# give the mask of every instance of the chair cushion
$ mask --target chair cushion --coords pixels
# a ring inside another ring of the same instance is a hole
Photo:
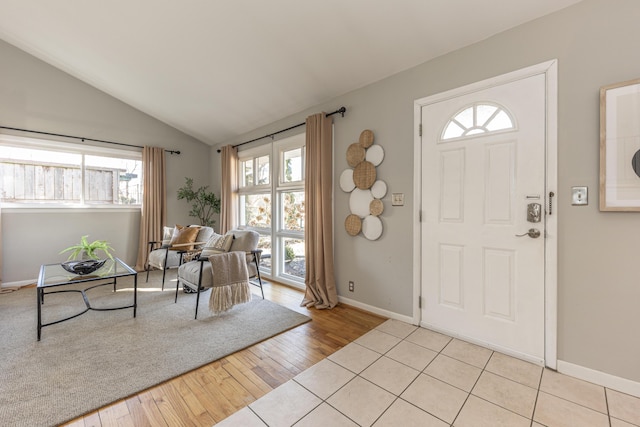
[[[177,276],[182,283],[187,285],[193,289],[197,289],[200,271],[200,261],[192,261],[183,264],[179,267]],[[203,271],[202,272],[202,288],[210,288],[213,284],[213,278],[211,262],[205,261],[202,264]],[[257,270],[253,261],[247,263],[247,267],[250,279],[257,276]],[[249,256],[247,258],[253,260]]]
[[[201,257],[208,257],[213,254],[224,253],[228,252],[233,242],[234,236],[231,234],[221,235],[214,233],[212,237],[208,241],[203,249]]]
[[[202,274],[202,288],[209,288],[212,286],[213,280],[211,264],[207,261],[202,262],[198,261],[191,261],[180,266],[178,270],[178,278],[184,285],[186,284],[192,288],[197,290],[201,264],[203,269]]]
[[[182,244],[191,243],[195,242],[199,232],[200,232],[200,226],[194,226],[184,227],[176,224],[169,246],[177,245]],[[189,250],[193,250],[193,245],[186,245],[180,247],[180,249]]]
[[[167,252],[167,248],[160,248],[150,252],[148,258],[148,262],[151,267],[159,269],[163,269]],[[180,254],[176,251],[169,250],[166,268],[173,268],[178,266],[180,261]]]

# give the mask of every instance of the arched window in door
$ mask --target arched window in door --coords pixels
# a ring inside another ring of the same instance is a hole
[[[478,102],[464,108],[455,114],[446,124],[440,138],[442,141],[467,137],[487,133],[507,131],[512,130],[516,128],[514,119],[508,111],[502,106],[498,104],[489,102]]]

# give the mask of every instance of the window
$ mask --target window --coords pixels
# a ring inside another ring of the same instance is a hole
[[[61,205],[101,206],[140,205],[142,200],[142,170],[141,153],[123,150],[105,149],[62,143],[6,136],[2,135],[0,139],[0,195],[4,202],[44,206]]]
[[[301,134],[267,145],[239,153],[239,205],[240,225],[259,232],[261,236],[259,248],[263,250],[261,265],[261,270],[265,274],[285,283],[295,286],[303,286],[305,273],[304,222],[305,197],[304,188],[304,175],[305,135]]]
[[[258,157],[249,159],[241,162],[241,166],[240,169],[242,172],[241,186],[247,188],[256,186],[267,185],[270,183],[270,171],[269,167],[270,159],[270,155],[264,155]]]
[[[504,108],[497,104],[484,102],[474,104],[465,108],[448,121],[441,135],[441,140],[446,140],[459,138],[486,133],[515,129],[514,121],[508,112]]]
[[[284,277],[304,284],[306,263],[304,237],[305,200],[304,181],[304,133],[303,135],[282,141],[275,146],[279,157],[279,184],[276,190],[278,196],[279,226],[276,231],[279,245],[278,246],[281,255],[278,261],[278,270],[280,278]]]

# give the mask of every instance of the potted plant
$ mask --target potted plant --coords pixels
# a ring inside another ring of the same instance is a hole
[[[196,190],[193,189],[193,178],[185,178],[186,182],[184,186],[178,189],[178,200],[185,199],[187,202],[192,203],[192,208],[188,215],[199,219],[200,225],[213,227],[215,221],[212,217],[214,213],[219,215],[221,200],[212,192],[207,192],[208,186],[200,187]]]
[[[71,246],[61,251],[60,254],[67,252],[72,252],[67,260],[77,259],[79,255],[84,259],[98,259],[97,251],[101,251],[110,259],[114,259],[110,252],[113,249],[107,241],[103,240],[96,240],[90,243],[88,240],[89,235],[81,236],[81,240],[79,244]]]

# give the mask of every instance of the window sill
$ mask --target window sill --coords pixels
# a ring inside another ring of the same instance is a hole
[[[7,212],[16,211],[22,213],[49,213],[53,212],[58,213],[66,211],[77,213],[92,212],[140,212],[142,206],[122,206],[112,205],[106,206],[94,205],[75,205],[35,204],[28,204],[10,203],[2,202],[0,205],[2,211]]]

